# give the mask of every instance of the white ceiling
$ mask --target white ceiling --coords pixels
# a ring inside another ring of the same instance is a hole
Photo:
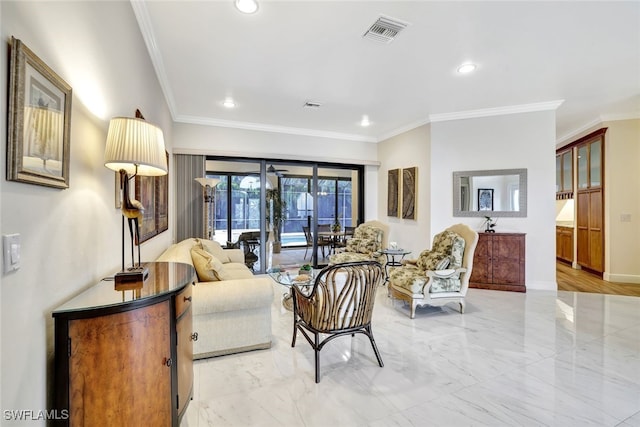
[[[503,112],[547,108],[557,101],[563,101],[557,110],[557,136],[560,141],[601,120],[640,117],[640,2],[567,2],[347,1],[262,1],[258,12],[248,16],[236,10],[232,1],[131,1],[175,121],[372,141],[378,141],[421,124],[449,117],[451,113],[490,109]],[[382,14],[411,24],[391,43],[382,44],[361,38],[363,33]],[[478,69],[470,75],[457,75],[456,68],[465,61],[476,62]],[[232,97],[238,105],[232,110],[221,105],[225,97]],[[323,104],[319,109],[303,109],[306,100]],[[368,115],[372,125],[360,127],[361,116]]]

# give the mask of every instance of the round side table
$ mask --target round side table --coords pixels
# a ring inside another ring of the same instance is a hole
[[[402,265],[402,261],[406,255],[411,253],[411,251],[407,251],[403,249],[385,249],[381,252],[386,256],[385,271],[385,280],[383,284],[386,284],[389,280],[389,267],[398,267]]]

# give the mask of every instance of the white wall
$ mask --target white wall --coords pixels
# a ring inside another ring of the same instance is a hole
[[[369,164],[377,166],[377,152],[375,143],[309,136],[229,128],[223,127],[181,123],[175,123],[174,128],[174,149],[176,153],[191,154],[219,155],[292,160],[314,160],[338,163]]]
[[[555,191],[555,110],[431,123],[431,231],[435,232],[455,223],[465,223],[477,230],[481,230],[484,219],[453,217],[452,175],[454,171],[527,168],[528,173],[528,213],[526,218],[499,218],[496,231],[526,232],[526,285],[528,289],[556,289],[555,270],[555,201],[553,195]]]
[[[378,143],[378,156],[381,162],[380,171],[378,175],[379,197],[377,203],[378,220],[390,224],[389,241],[396,241],[399,247],[406,249],[412,252],[408,257],[416,258],[422,250],[431,246],[431,238],[430,219],[433,203],[431,195],[431,164],[430,125],[425,125]],[[409,168],[417,166],[417,187],[416,204],[417,216],[415,220],[410,220],[387,216],[387,194],[388,170]]]
[[[185,154],[198,154],[291,160],[306,160],[326,162],[365,165],[364,183],[366,193],[363,220],[375,219],[378,200],[378,174],[377,145],[374,143],[328,138],[248,130],[180,123],[176,123],[173,128],[174,142],[174,152]]]
[[[0,180],[1,199],[1,234],[20,233],[22,240],[21,270],[2,276],[0,295],[2,327],[1,408],[5,410],[45,410],[47,406],[48,381],[52,381],[53,324],[51,312],[56,306],[120,268],[121,214],[115,207],[115,174],[102,166],[108,120],[114,116],[132,116],[138,107],[149,121],[157,124],[164,130],[167,147],[171,147],[171,120],[129,2],[15,2],[1,1],[0,7],[2,42],[0,49],[0,81],[8,82],[7,43],[11,35],[21,40],[73,88],[71,127],[70,189],[62,190]],[[170,230],[142,245],[143,259],[153,259],[172,241]],[[6,119],[7,92],[5,82],[1,86],[0,109]],[[1,176],[5,176],[6,150],[0,150]],[[6,123],[3,119],[0,138],[6,140]],[[41,422],[22,422],[18,425],[45,425]],[[172,186],[170,196],[170,213],[173,209]]]

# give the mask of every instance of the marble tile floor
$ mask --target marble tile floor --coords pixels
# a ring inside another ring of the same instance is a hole
[[[280,306],[283,287],[274,283],[273,323],[273,345],[271,349],[202,360],[194,363],[194,397],[182,421],[181,427],[226,426],[510,426],[640,426],[640,298],[636,297],[570,292],[530,291],[525,294],[475,289],[469,290],[465,315],[456,312],[454,304],[441,308],[430,307],[419,309],[413,321],[403,303],[389,299],[385,288],[379,288],[373,319],[373,332],[385,365],[381,369],[365,335],[337,338],[321,351],[321,383],[314,383],[313,351],[300,335],[295,348],[291,348],[292,314]]]

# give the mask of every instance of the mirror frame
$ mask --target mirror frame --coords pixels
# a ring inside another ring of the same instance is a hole
[[[527,217],[527,169],[503,169],[501,170],[493,170],[463,171],[453,172],[453,217],[483,217],[487,216],[496,217]],[[520,211],[462,211],[460,204],[460,187],[461,177],[488,176],[494,175],[519,175],[519,188],[520,192],[519,199]]]

